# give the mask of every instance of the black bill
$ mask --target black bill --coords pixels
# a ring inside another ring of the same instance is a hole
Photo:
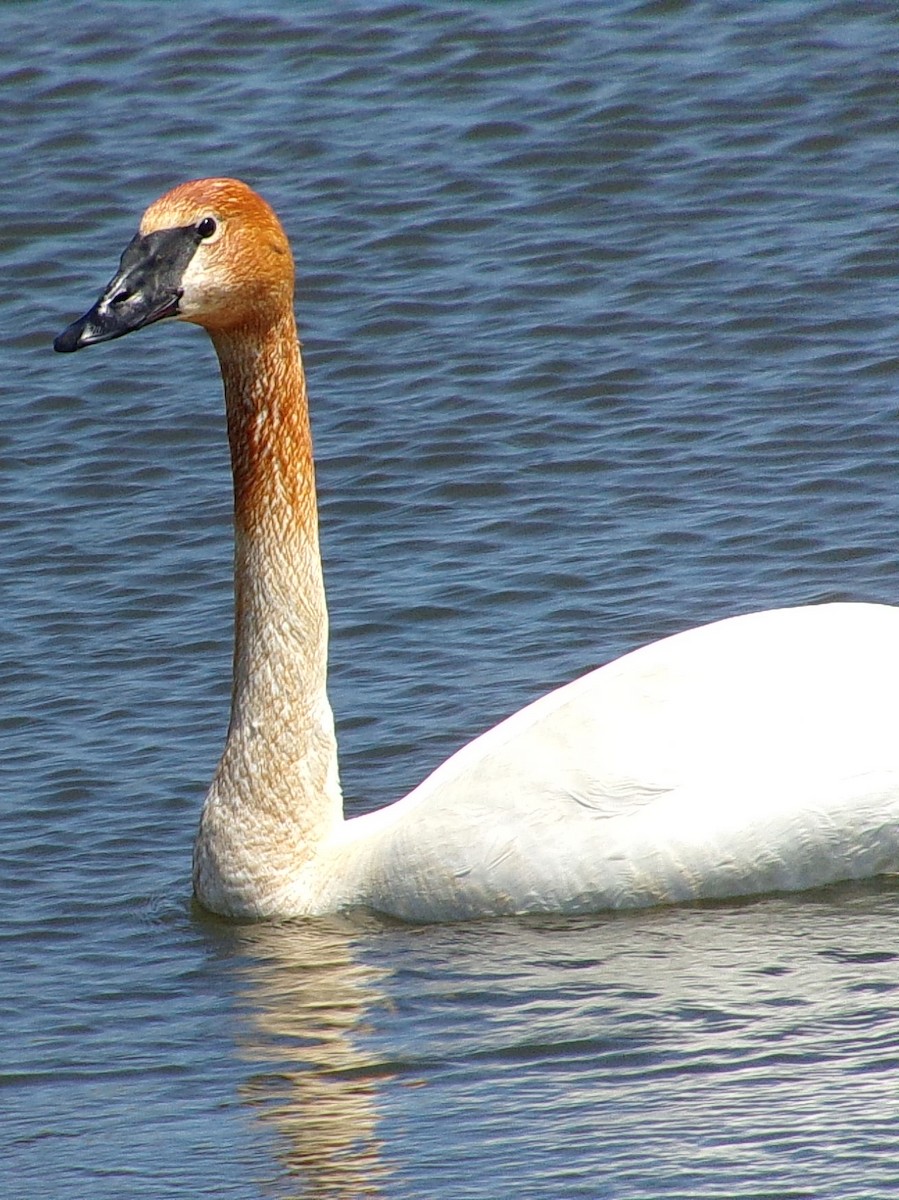
[[[59,352],[71,352],[92,344],[113,339],[163,319],[179,316],[179,304],[183,291],[180,283],[201,239],[195,226],[183,226],[135,236],[123,253],[118,271],[92,308],[69,326],[54,340],[54,349]]]

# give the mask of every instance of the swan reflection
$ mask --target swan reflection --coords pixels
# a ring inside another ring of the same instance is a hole
[[[379,1197],[388,1174],[377,1133],[376,1082],[391,1070],[364,1041],[366,1014],[387,1000],[380,983],[390,973],[357,960],[353,954],[354,935],[359,933],[358,925],[331,919],[278,925],[247,926],[234,930],[238,990],[236,999],[243,1018],[238,1027],[237,1055],[257,1067],[242,1086],[241,1097],[258,1119],[277,1133],[281,1166],[304,1185],[295,1195],[307,1197]]]

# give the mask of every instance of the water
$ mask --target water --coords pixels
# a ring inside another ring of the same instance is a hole
[[[46,0],[0,7],[0,320],[4,344],[0,569],[3,688],[0,970],[3,1106],[0,1165],[5,1194],[48,1200],[170,1196],[261,1197],[870,1197],[899,1193],[895,1155],[899,895],[885,884],[610,919],[500,922],[418,929],[357,919],[235,929],[192,910],[187,880],[194,823],[227,723],[230,624],[229,480],[216,366],[202,334],[170,325],[64,360],[49,352],[51,337],[94,299],[149,201],[180,179],[227,172],[256,184],[283,215],[300,267],[298,306],[312,394],[333,644],[332,686],[350,812],[400,796],[460,743],[542,691],[637,644],[728,613],[833,598],[897,600],[897,172],[899,19],[892,4],[806,3],[318,4],[92,5]]]

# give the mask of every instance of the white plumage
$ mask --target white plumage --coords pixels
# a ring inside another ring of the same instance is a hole
[[[418,920],[520,911],[588,911],[802,888],[894,870],[899,862],[899,749],[892,701],[899,673],[899,610],[879,605],[835,604],[755,613],[697,628],[640,649],[540,699],[463,748],[399,803],[345,825],[333,853],[354,866],[323,874],[335,902],[358,899],[391,913]]]

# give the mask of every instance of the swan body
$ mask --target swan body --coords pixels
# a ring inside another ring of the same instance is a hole
[[[359,905],[419,922],[538,911],[580,912],[801,889],[899,869],[899,749],[894,701],[899,672],[899,609],[876,604],[835,604],[755,613],[690,630],[640,649],[543,697],[462,748],[400,802],[350,821],[343,817],[333,720],[326,693],[327,630],[306,390],[293,313],[293,263],[286,237],[271,207],[242,182],[215,178],[180,185],[150,206],[116,273],[93,308],[56,338],[55,349],[68,352],[171,317],[204,326],[218,353],[225,393],[235,500],[235,653],[231,718],[225,748],[204,805],[194,856],[194,891],[203,905],[225,916],[253,919],[319,914]]]

